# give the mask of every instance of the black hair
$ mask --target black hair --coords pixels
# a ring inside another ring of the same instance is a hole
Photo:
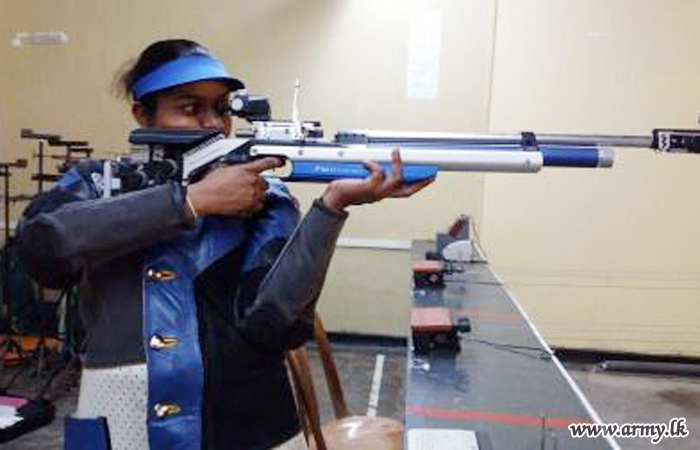
[[[176,59],[194,54],[210,54],[206,48],[194,41],[182,39],[169,39],[155,42],[144,49],[137,59],[125,63],[126,67],[119,71],[115,79],[115,89],[118,95],[126,99],[132,99],[132,89],[139,79],[166,63]],[[156,110],[156,97],[158,93],[153,93],[142,98],[139,102],[144,108],[145,112],[150,115],[154,114]]]

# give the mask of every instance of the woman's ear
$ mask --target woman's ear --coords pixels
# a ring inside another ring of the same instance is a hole
[[[141,127],[149,127],[152,121],[152,117],[147,111],[145,107],[139,103],[134,103],[132,106],[132,114],[134,118]]]

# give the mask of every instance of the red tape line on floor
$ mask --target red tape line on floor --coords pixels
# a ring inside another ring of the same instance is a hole
[[[485,422],[504,423],[517,426],[536,427],[542,427],[542,418],[538,416],[530,415],[509,414],[470,410],[454,410],[421,406],[419,405],[408,405],[405,412],[410,415],[444,420],[478,422]],[[544,424],[546,428],[555,429],[566,429],[570,424],[583,423],[594,423],[587,419],[544,417]]]

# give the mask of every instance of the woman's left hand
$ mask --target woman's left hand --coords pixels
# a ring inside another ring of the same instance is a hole
[[[362,180],[350,179],[337,180],[330,183],[322,198],[327,207],[339,211],[350,205],[357,205],[376,202],[388,197],[397,198],[410,196],[421,190],[435,180],[431,179],[412,184],[405,184],[402,175],[402,164],[399,151],[394,149],[392,156],[394,169],[392,174],[387,177],[380,166],[374,162],[366,162],[366,166],[370,171],[370,175]]]

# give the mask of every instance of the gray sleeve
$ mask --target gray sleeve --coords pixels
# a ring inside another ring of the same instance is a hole
[[[40,282],[48,286],[57,286],[73,283],[83,268],[126,254],[145,246],[174,237],[184,228],[193,224],[184,202],[184,191],[181,186],[171,183],[106,199],[86,200],[67,203],[50,212],[39,213],[30,218],[26,218],[20,225],[19,236],[22,256],[31,274]]]
[[[348,215],[346,212],[337,212],[326,208],[320,200],[316,200],[311,208],[294,232],[260,286],[256,300],[241,319],[241,330],[248,340],[266,348],[276,350],[297,346],[307,339],[312,330],[315,305],[321,292],[331,258],[334,252],[337,239]]]

